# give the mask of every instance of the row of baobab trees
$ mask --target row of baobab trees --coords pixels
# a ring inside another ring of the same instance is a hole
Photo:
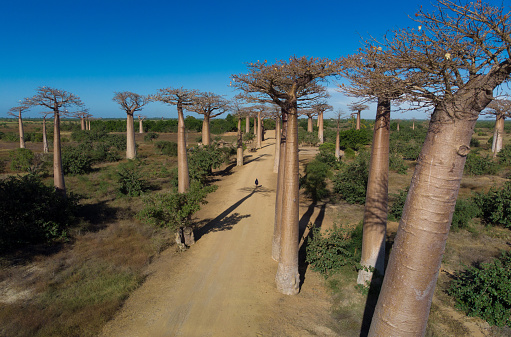
[[[432,13],[419,8],[414,18],[416,27],[392,31],[379,40],[375,38],[366,39],[357,53],[338,59],[295,57],[273,63],[258,61],[247,65],[247,73],[232,75],[232,84],[247,103],[275,104],[280,110],[281,125],[277,127],[278,176],[272,256],[278,263],[276,278],[277,289],[287,295],[299,293],[300,276],[298,270],[298,202],[299,198],[298,125],[299,108],[305,110],[325,97],[325,90],[320,82],[332,76],[342,76],[349,84],[339,86],[339,90],[349,95],[361,98],[360,102],[377,102],[363,230],[362,265],[366,267],[359,274],[359,282],[375,281],[375,274],[385,275],[368,336],[420,336],[425,334],[426,324],[467,156],[476,121],[483,110],[496,99],[495,95],[511,75],[511,12],[503,6],[495,7],[481,1],[466,4],[448,0],[438,0]],[[387,268],[383,269],[388,197],[389,132],[391,104],[405,103],[412,108],[429,109],[431,117],[426,138],[415,169]],[[183,109],[192,105],[192,90],[178,89],[163,90],[156,96],[163,102],[177,106],[179,123],[178,129],[179,183],[181,192],[187,190],[186,169],[181,165],[186,163]],[[37,103],[59,112],[56,105]],[[39,95],[45,93],[47,89],[41,88]]]

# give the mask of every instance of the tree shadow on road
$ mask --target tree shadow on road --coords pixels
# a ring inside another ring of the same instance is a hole
[[[262,154],[254,158],[252,158],[244,162],[244,165],[248,164],[255,161],[259,161],[262,157],[269,156],[269,154]],[[245,156],[248,157],[250,156]],[[252,157],[251,155],[250,157]]]
[[[305,281],[305,275],[307,271],[309,263],[306,260],[306,250],[308,242],[313,239],[313,233],[312,228],[321,228],[324,219],[326,208],[326,203],[322,204],[320,207],[319,213],[313,223],[310,222],[311,218],[314,213],[317,203],[313,202],[308,208],[306,212],[302,216],[299,222],[299,262],[300,284],[300,289]]]
[[[196,234],[196,240],[200,240],[201,237],[211,232],[223,231],[232,229],[238,222],[244,218],[250,217],[250,215],[241,215],[237,213],[230,214],[245,201],[257,192],[258,192],[258,188],[253,188],[250,193],[229,207],[215,218],[211,220],[212,219],[207,219],[203,220],[198,223],[198,229],[195,234]]]

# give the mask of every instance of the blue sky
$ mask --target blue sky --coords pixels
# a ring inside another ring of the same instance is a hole
[[[19,100],[34,95],[36,87],[43,86],[55,87],[77,94],[95,117],[125,117],[125,113],[112,100],[115,91],[132,91],[141,94],[150,94],[168,86],[209,91],[231,97],[236,93],[229,87],[230,75],[245,72],[245,63],[266,59],[270,62],[287,58],[292,55],[336,58],[356,51],[359,46],[360,36],[382,36],[387,30],[415,25],[406,15],[412,16],[422,2],[406,1],[251,1],[161,1],[101,0],[47,1],[3,0],[0,5],[0,117],[5,117],[8,109],[17,105]],[[141,112],[149,117],[176,118],[176,108],[152,102]],[[336,81],[327,83],[333,96],[328,101],[336,108],[340,107],[347,111],[346,104],[352,100],[334,91]],[[362,113],[362,118],[375,118],[373,109]],[[408,112],[396,118],[426,117]],[[40,117],[35,109],[26,113],[25,117]]]

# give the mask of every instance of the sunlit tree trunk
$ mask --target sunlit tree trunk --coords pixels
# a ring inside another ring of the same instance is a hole
[[[241,121],[241,117],[238,117],[238,125],[237,144],[237,166],[243,166],[243,143],[242,136]]]
[[[20,148],[25,148],[24,131],[22,118],[21,111],[19,111],[18,118],[19,130],[19,134]]]
[[[412,126],[412,130],[415,130],[415,121],[413,121]]]
[[[318,115],[318,121],[319,125],[318,128],[318,132],[319,144],[323,144],[324,140],[324,136],[323,133],[324,129],[323,112],[319,112]]]
[[[397,124],[396,131],[399,132],[400,130],[400,124],[398,121]]]
[[[360,120],[361,118],[361,111],[358,111],[356,114],[356,130],[360,130],[361,126]]]
[[[254,127],[253,131],[255,136],[257,136],[257,119],[258,118],[254,117]]]
[[[87,121],[88,125],[88,129],[90,132],[91,128],[91,121],[89,120]]]
[[[205,115],[204,116],[202,131],[202,143],[205,145],[209,145],[211,144],[210,131],[210,125],[209,116]]]
[[[53,157],[54,175],[54,186],[56,190],[66,195],[66,190],[63,171],[61,152],[60,127],[60,116],[57,111],[54,115],[54,140],[53,149],[54,153]]]
[[[384,275],[385,240],[386,236],[388,193],[389,151],[390,117],[390,101],[385,99],[378,99],[370,163],[364,215],[362,250],[361,265],[368,268],[374,268],[380,275]],[[357,283],[365,285],[368,282],[376,281],[381,282],[381,279],[374,280],[372,271],[361,269],[358,274]]]
[[[43,153],[49,153],[49,149],[47,137],[46,124],[46,116],[43,116],[43,126],[42,130],[43,136]]]
[[[277,182],[276,200],[275,207],[275,214],[274,231],[272,245],[272,257],[275,261],[279,261],[280,257],[281,243],[281,236],[282,214],[283,194],[283,190],[285,174],[286,141],[287,127],[287,113],[282,109],[282,125],[281,138],[279,146],[280,147],[279,154],[279,162]]]
[[[471,92],[449,106],[443,105],[437,106],[432,116],[427,136],[417,163],[393,247],[368,336],[424,336],[430,307],[453,214],[471,138],[479,111],[471,110],[472,106],[463,102],[472,101],[475,93]],[[476,103],[478,107],[487,105],[489,101]],[[457,104],[461,107],[461,111],[456,109]],[[460,116],[464,117],[454,119],[452,116]]]
[[[279,168],[280,150],[281,138],[280,121],[280,117],[278,116],[276,117],[275,136],[276,142],[275,147],[274,166],[273,171],[274,173],[278,173]]]
[[[308,116],[307,114],[308,120],[307,132],[312,133],[313,131],[313,119],[312,115],[309,114]]]
[[[142,134],[144,133],[143,125],[143,121],[141,118],[139,121],[139,133]]]
[[[134,121],[133,114],[127,113],[127,147],[126,158],[129,159],[135,159],[136,157],[135,137],[134,128]]]
[[[287,131],[286,138],[285,171],[283,191],[281,234],[281,246],[278,267],[276,277],[277,290],[286,295],[293,295],[299,293],[299,288],[300,278],[298,270],[298,261],[299,211],[298,207],[299,197],[299,171],[298,148],[298,131],[297,108],[296,99],[294,99],[288,112]]]
[[[262,146],[262,132],[261,117],[261,113],[262,112],[258,111],[257,116],[257,148],[261,148]]]
[[[84,117],[80,117],[81,129],[82,131],[86,130],[86,124],[85,124],[86,122]]]
[[[246,119],[246,123],[245,127],[246,131],[245,133],[249,133],[250,131],[250,118],[247,114]]]
[[[493,157],[496,157],[498,152],[500,152],[503,146],[504,126],[505,116],[501,113],[497,113],[496,116],[496,121],[493,138],[492,149]]]
[[[178,192],[183,193],[187,192],[189,188],[189,171],[187,159],[186,136],[184,117],[182,106],[180,102],[177,103],[178,119],[178,158]]]
[[[335,152],[335,156],[338,161],[340,158],[340,124],[338,119],[337,124],[336,137]]]

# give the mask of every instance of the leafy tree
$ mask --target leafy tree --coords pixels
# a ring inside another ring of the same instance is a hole
[[[483,222],[489,225],[502,225],[511,229],[511,182],[506,182],[502,188],[491,187],[487,193],[477,193],[474,197],[474,201],[481,211],[481,218]]]
[[[9,157],[11,162],[10,167],[12,171],[25,172],[29,172],[33,165],[35,156],[31,150],[24,148],[20,148],[13,150],[9,151]]]
[[[363,152],[350,164],[346,165],[335,175],[333,180],[334,186],[333,188],[335,193],[339,195],[342,199],[351,204],[364,204],[366,198],[366,194],[369,171],[369,157],[367,153]]]

